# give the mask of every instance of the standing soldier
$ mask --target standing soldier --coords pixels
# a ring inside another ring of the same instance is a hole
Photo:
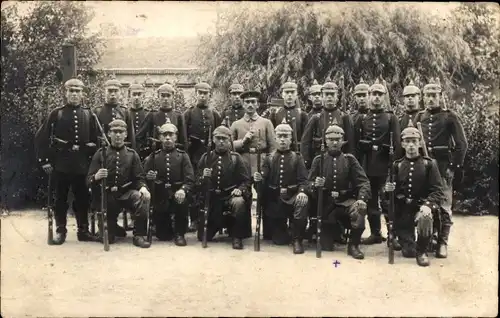
[[[402,249],[402,256],[410,258],[416,257],[418,266],[429,266],[427,251],[433,231],[433,214],[440,213],[440,206],[444,200],[444,196],[440,173],[436,162],[432,158],[420,156],[419,149],[422,138],[417,128],[413,128],[410,120],[410,125],[401,132],[402,146],[405,151],[405,157],[395,161],[393,168],[395,178],[394,183],[387,182],[384,189],[387,192],[395,191],[395,227]],[[415,241],[415,223],[417,227],[418,239]]]
[[[381,212],[387,214],[387,206],[383,203],[380,210],[379,197],[379,193],[383,190],[388,172],[389,164],[390,132],[393,132],[393,137],[395,158],[400,158],[401,154],[400,139],[400,128],[398,118],[394,115],[392,111],[385,109],[383,104],[384,96],[387,92],[385,86],[379,83],[378,78],[375,83],[370,87],[370,109],[365,118],[359,118],[356,124],[356,131],[359,131],[359,138],[357,142],[358,148],[357,152],[361,163],[370,181],[371,187],[371,198],[368,204],[368,220],[370,227],[371,233],[369,237],[362,240],[362,244],[380,244],[385,240],[381,233]]]
[[[326,83],[322,86],[322,96],[324,104],[322,112],[312,117],[305,129],[301,141],[301,152],[306,163],[306,167],[310,167],[314,157],[320,153],[321,141],[322,132],[335,122],[337,124],[341,126],[345,132],[344,138],[346,142],[343,147],[344,152],[349,153],[353,153],[355,140],[353,125],[349,115],[343,112],[337,107],[338,101],[338,86],[334,83],[327,79]]]
[[[442,90],[440,85],[432,79],[423,89],[423,98],[426,109],[418,113],[415,118],[415,122],[421,122],[424,142],[426,142],[429,156],[436,160],[438,165],[440,174],[443,179],[443,189],[445,197],[442,207],[445,211],[442,217],[442,225],[437,242],[436,257],[441,258],[447,258],[447,248],[448,240],[452,223],[452,213],[451,208],[453,191],[452,186],[455,173],[459,174],[462,170],[464,160],[468,145],[464,130],[459,117],[455,112],[441,107],[439,100]],[[450,145],[454,142],[454,148],[450,149]]]
[[[78,229],[77,234],[78,241],[95,241],[94,237],[89,233],[88,226],[89,192],[85,180],[91,157],[96,150],[97,136],[97,125],[90,109],[82,106],[83,91],[84,85],[80,79],[70,79],[65,84],[67,104],[54,109],[37,132],[35,138],[35,145],[39,163],[47,174],[54,173],[56,198],[55,207],[56,235],[53,244],[60,245],[65,242],[67,234],[67,211],[68,207],[67,200],[70,187],[76,200],[73,205]],[[54,141],[51,146],[51,139]]]
[[[87,176],[87,184],[93,189],[94,199],[94,204],[99,202],[100,193],[99,188],[101,183],[101,179],[106,178],[107,203],[107,220],[110,225],[116,224],[118,215],[121,209],[126,208],[130,210],[134,221],[133,238],[133,245],[143,248],[150,248],[150,243],[145,239],[147,219],[150,201],[150,194],[146,185],[144,173],[139,156],[136,151],[125,146],[125,141],[127,134],[127,124],[122,120],[113,120],[109,125],[109,130],[108,134],[111,144],[107,147],[106,154],[106,158],[103,158],[102,149],[98,150],[93,157]],[[116,228],[112,226],[109,229],[109,243],[114,244],[116,235]],[[102,237],[102,222],[100,222],[100,232]]]
[[[167,122],[172,124],[177,127],[178,131],[176,141],[177,143],[175,147],[186,150],[187,148],[187,133],[183,115],[174,109],[174,99],[175,91],[174,87],[167,83],[165,83],[158,88],[158,96],[160,100],[160,108],[157,110],[153,110],[147,114],[147,115],[139,129],[137,135],[137,139],[146,144],[148,136],[156,139],[156,135],[155,130],[156,130]]]
[[[405,114],[400,118],[400,126],[402,130],[409,125],[411,119],[413,123],[416,116],[420,109],[419,104],[420,106],[420,90],[411,80],[408,86],[404,87],[403,94],[405,110]]]
[[[301,156],[298,152],[291,151],[290,147],[292,143],[292,129],[287,123],[282,123],[275,128],[277,144],[277,150],[270,155],[264,158],[262,170],[262,175],[258,172],[254,172],[254,181],[262,187],[259,191],[263,196],[264,212],[267,216],[273,243],[277,245],[287,245],[290,240],[287,224],[287,220],[291,218],[292,228],[293,254],[299,254],[305,253],[302,243],[305,233],[305,229],[307,221],[307,209],[308,197],[305,192],[307,189],[307,171],[303,160]]]
[[[316,114],[320,114],[323,108],[323,102],[321,88],[322,90],[322,86],[318,84],[317,80],[314,80],[312,85],[309,89],[308,99],[311,101],[312,105],[312,109],[308,112],[307,117],[308,115],[308,121]]]
[[[139,140],[138,132],[148,112],[143,106],[143,102],[145,90],[143,86],[137,83],[132,83],[129,88],[129,97],[132,101],[131,105],[128,109],[129,114],[133,122],[133,127],[136,134],[136,148],[139,155],[142,161],[148,154],[148,148],[146,143]]]
[[[237,83],[233,83],[229,88],[230,98],[231,105],[230,105],[223,111],[222,116],[223,121],[228,118],[227,127],[231,127],[232,123],[242,118],[245,113],[245,111],[242,105],[242,101],[240,95],[245,91],[242,85]]]
[[[251,182],[248,170],[242,158],[238,153],[230,151],[231,145],[231,131],[226,126],[218,126],[213,133],[213,141],[215,145],[215,150],[203,154],[198,165],[197,177],[197,185],[201,188],[204,184],[204,179],[209,178],[211,187],[203,191],[204,196],[210,194],[210,200],[208,208],[207,235],[207,240],[211,241],[217,232],[223,228],[227,228],[229,236],[233,239],[232,245],[234,249],[243,249],[243,244],[242,240],[252,236],[250,208],[248,210],[248,203],[251,198]],[[201,221],[198,227],[198,240],[202,242],[204,225]]]
[[[336,125],[331,125],[325,132],[326,145],[329,152],[324,156],[323,171],[320,171],[320,165],[321,155],[314,158],[308,178],[314,185],[310,190],[312,196],[316,197],[317,202],[316,189],[321,188],[325,191],[324,201],[315,203],[323,205],[322,221],[320,241],[322,250],[333,251],[335,238],[342,234],[335,231],[341,230],[336,223],[340,221],[343,227],[350,228],[350,235],[348,239],[348,254],[357,259],[363,259],[364,255],[359,249],[360,240],[365,227],[365,218],[367,207],[367,202],[371,196],[370,183],[363,169],[355,157],[351,154],[344,154],[341,150],[345,133],[342,128]]]
[[[260,92],[256,91],[245,91],[241,96],[245,113],[243,117],[232,124],[230,128],[232,133],[234,151],[238,152],[242,157],[249,169],[249,173],[252,174],[257,171],[257,149],[259,149],[262,156],[263,157],[272,152],[276,149],[276,141],[273,127],[271,121],[258,115],[256,112]]]
[[[176,246],[186,246],[186,241],[184,236],[187,228],[188,218],[188,213],[187,196],[192,194],[195,180],[192,166],[189,158],[186,152],[175,147],[177,140],[178,130],[176,126],[170,123],[161,126],[158,131],[160,140],[162,144],[162,149],[147,157],[144,164],[144,170],[147,171],[146,179],[150,181],[154,181],[155,189],[153,201],[154,207],[153,221],[156,227],[156,235],[159,240],[164,241],[168,241],[173,238]]]
[[[352,115],[352,120],[353,124],[357,122],[360,117],[364,118],[368,112],[369,92],[369,85],[364,82],[363,78],[361,78],[359,84],[355,86],[354,91],[354,95],[357,107],[356,111]]]
[[[296,131],[294,132],[297,136],[298,142],[302,137],[302,135],[307,124],[308,118],[307,112],[303,111],[299,105],[298,99],[297,84],[290,79],[281,86],[281,91],[282,97],[284,101],[284,107],[278,109],[274,112],[271,111],[269,117],[274,127],[281,123],[285,120],[290,126],[294,117],[295,119],[295,125],[293,126]],[[295,145],[295,144],[291,147],[298,150],[300,145]]]
[[[196,105],[193,107],[189,108],[184,112],[183,116],[187,134],[188,146],[189,144],[187,151],[191,161],[194,170],[197,171],[197,164],[201,158],[201,157],[207,150],[207,144],[209,136],[209,131],[222,124],[222,120],[220,115],[216,110],[209,107],[209,103],[211,92],[211,86],[207,83],[203,82],[199,82],[195,85]],[[189,231],[196,231],[198,214],[195,201],[190,207],[190,222]]]

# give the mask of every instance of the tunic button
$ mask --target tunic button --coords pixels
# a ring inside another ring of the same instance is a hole
[[[280,173],[283,173],[283,170],[280,170]]]
[[[76,114],[74,117],[74,119],[77,119],[78,118]]]
[[[415,169],[412,167],[410,167],[410,170],[413,171]]]
[[[412,184],[410,182],[409,187],[412,187]]]
[[[171,170],[169,168],[169,167],[167,167],[167,171]]]
[[[411,180],[413,179],[409,178],[409,182],[413,181]]]

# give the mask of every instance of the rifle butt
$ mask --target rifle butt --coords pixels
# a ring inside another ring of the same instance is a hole
[[[48,195],[47,208],[48,223],[48,227],[47,244],[52,246],[54,242],[53,237],[53,220],[52,205],[51,201],[52,193],[52,174],[49,174],[48,187],[48,192],[47,197]]]
[[[261,218],[261,211],[259,201],[257,204],[257,221],[255,234],[254,241],[254,251],[260,251],[260,236]]]

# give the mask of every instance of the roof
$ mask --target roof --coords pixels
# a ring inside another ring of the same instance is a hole
[[[169,68],[197,68],[197,65],[192,61],[198,45],[199,41],[197,37],[180,37],[176,38],[160,37],[116,37],[106,39],[106,48],[103,53],[101,60],[96,66],[97,69],[118,68],[125,68],[129,69],[146,68],[162,69]]]

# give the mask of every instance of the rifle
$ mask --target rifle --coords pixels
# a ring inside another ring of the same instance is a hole
[[[261,187],[259,186],[260,187],[256,187],[257,193],[257,207],[256,205],[257,218],[256,229],[254,241],[254,251],[260,251],[260,231],[262,216],[262,198]],[[261,171],[261,151],[259,145],[257,148],[257,170],[260,175]],[[260,141],[261,136],[261,132],[262,131],[258,130],[258,135]]]
[[[426,146],[425,141],[423,138],[423,132],[422,127],[420,122],[417,122],[417,127],[421,136],[421,146],[423,150],[424,156],[429,157],[428,151]]]
[[[150,206],[148,214],[148,218],[147,225],[148,223],[147,232],[147,241],[152,244],[152,219],[154,206],[155,188],[155,181],[154,179],[151,183],[151,195]],[[155,160],[156,144],[157,140],[153,137],[149,139],[152,141],[152,152],[151,157],[152,155],[152,170],[155,171]],[[155,134],[156,130],[152,133]]]
[[[210,203],[211,180],[211,178],[206,178],[206,182],[207,190],[205,194],[205,200],[204,207],[202,211],[204,216],[204,222],[202,242],[202,247],[205,248],[207,247],[207,240],[208,222]],[[207,162],[208,162],[211,152],[212,135],[211,126],[209,126],[209,130],[208,134],[206,158]]]
[[[107,197],[106,184],[107,178],[103,178],[101,182],[101,211],[103,235],[104,250],[109,252],[109,244],[107,216]],[[101,137],[102,141],[102,160],[101,167],[106,170],[106,148],[107,144],[105,139]]]
[[[295,147],[295,151],[298,152],[299,152],[299,147],[297,135],[296,119],[294,116],[291,121],[292,122],[293,136]],[[260,136],[259,139],[260,141]]]
[[[393,231],[394,213],[394,191],[390,191],[389,196],[388,219],[387,225],[388,229],[388,239],[387,239],[389,251],[389,264],[394,264],[394,247],[393,243],[394,235]],[[393,132],[390,132],[390,137],[389,160],[390,164],[389,171],[389,182],[393,183],[395,178],[394,173],[394,157],[393,136]]]
[[[319,187],[318,190],[317,214],[316,219],[317,223],[316,236],[316,257],[321,258],[322,251],[321,246],[321,228],[322,224],[323,204],[323,187]],[[321,144],[321,154],[319,166],[319,176],[323,175],[324,158],[325,150],[325,135],[326,127],[323,127],[322,131]]]
[[[340,80],[340,85],[342,90],[341,97],[341,108],[343,112],[347,112],[346,105],[346,101],[345,86],[344,77],[345,76],[341,75]]]
[[[52,172],[48,174],[48,182],[47,203],[48,225],[48,231],[47,244],[49,245],[53,245],[54,241],[53,240],[53,220],[54,218],[52,208]],[[49,147],[52,147],[54,140],[54,123],[52,123],[51,126],[51,130],[49,142]]]

